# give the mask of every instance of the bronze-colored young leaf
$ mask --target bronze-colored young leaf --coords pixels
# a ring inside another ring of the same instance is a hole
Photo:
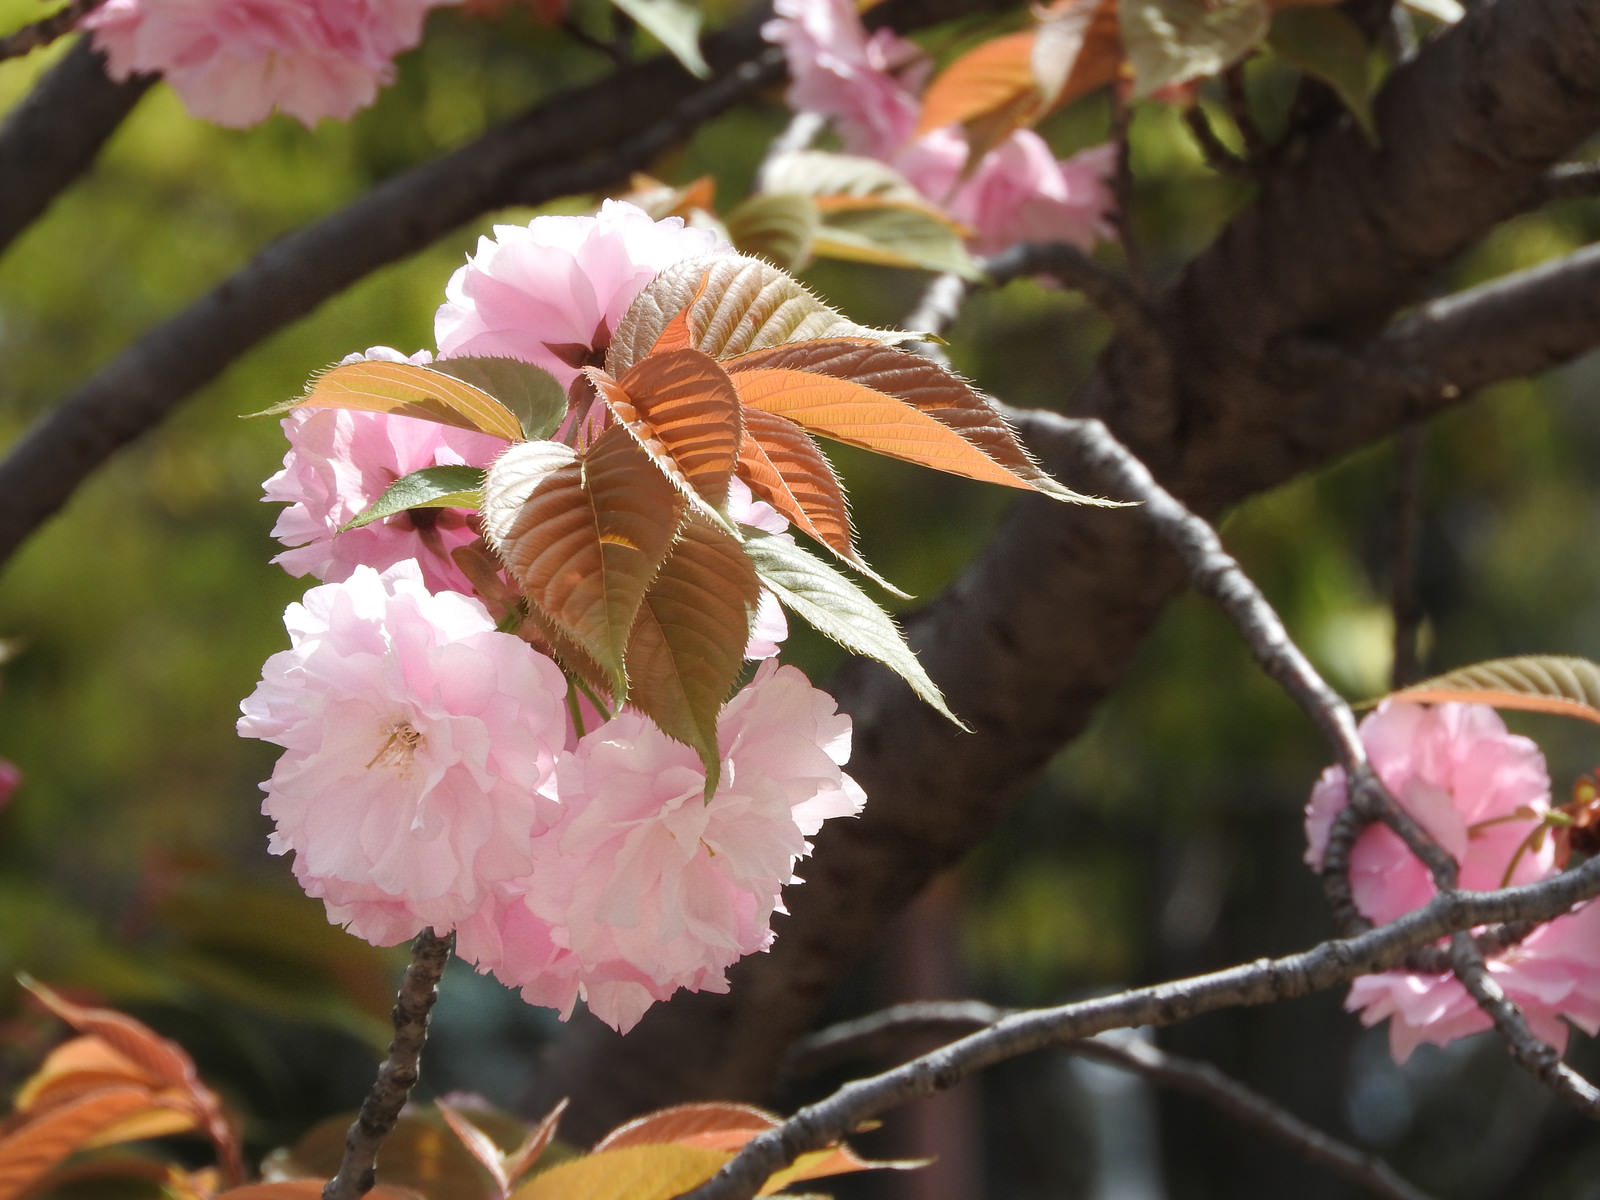
[[[460,1111],[444,1098],[435,1100],[435,1108],[446,1125],[476,1162],[490,1175],[502,1195],[509,1190],[511,1180],[507,1172],[505,1157],[492,1138],[485,1132],[473,1124],[465,1112]]]
[[[113,1010],[75,1004],[38,981],[24,978],[23,984],[46,1009],[79,1032],[96,1037],[125,1059],[135,1064],[157,1085],[188,1091],[199,1082],[193,1062],[183,1049],[132,1018]]]
[[[742,439],[741,405],[737,391],[721,366],[709,356],[691,348],[652,354],[634,365],[619,381],[592,367],[587,374],[611,411],[666,476],[693,501],[702,501],[714,511],[723,505]]]
[[[558,428],[567,411],[568,398],[566,389],[548,370],[518,359],[498,356],[462,356],[434,361],[432,369],[470,384],[495,398],[516,416],[524,437],[531,439],[548,438]]]
[[[736,1140],[717,1140],[713,1148],[737,1149],[756,1134],[776,1126],[780,1121],[770,1113],[751,1105],[720,1101],[676,1105],[652,1112],[626,1122],[610,1132],[593,1147],[594,1151],[649,1144],[709,1144],[702,1140],[707,1134],[724,1139],[731,1134]]]
[[[366,360],[331,367],[311,380],[304,395],[266,410],[262,415],[282,413],[298,407],[339,408],[407,416],[493,435],[512,442],[523,439],[522,424],[511,410],[480,388],[438,370],[407,363]]]
[[[608,671],[613,698],[620,704],[629,691],[623,653],[643,596],[671,546],[684,507],[681,496],[624,428],[614,427],[603,433],[580,459],[569,447],[531,441],[514,446],[491,466],[485,485],[484,529],[526,597],[567,637]]]
[[[738,677],[760,589],[755,572],[740,543],[712,522],[693,513],[644,598],[626,651],[632,704],[654,720],[665,733],[695,749],[707,771],[706,795],[714,791],[720,770],[717,718]]]
[[[606,372],[616,379],[654,350],[662,332],[685,308],[692,347],[718,359],[795,340],[847,336],[896,343],[922,336],[905,332],[875,330],[846,319],[781,270],[759,259],[726,254],[684,260],[665,269],[645,286],[616,327],[607,353]]]
[[[70,1155],[92,1144],[99,1135],[134,1116],[158,1108],[170,1109],[172,1104],[159,1100],[147,1087],[120,1085],[89,1093],[38,1114],[36,1118],[13,1125],[0,1141],[0,1200],[12,1200],[32,1192],[43,1176]]]
[[[1589,660],[1573,656],[1533,655],[1491,660],[1446,673],[1393,693],[1396,698],[1431,703],[1458,701],[1491,705],[1497,708],[1564,715],[1600,724],[1600,666]]]
[[[1027,124],[1041,100],[1033,69],[1034,29],[987,40],[953,61],[933,79],[924,93],[917,131],[919,135],[953,124],[962,124],[1003,109],[1016,113],[1016,124]]]
[[[631,1146],[589,1154],[557,1165],[537,1175],[512,1194],[514,1200],[670,1200],[710,1179],[731,1156],[726,1152],[687,1146],[667,1144]]]
[[[568,1105],[568,1099],[561,1099],[538,1124],[531,1129],[521,1143],[505,1157],[505,1165],[508,1176],[514,1182],[532,1168],[554,1139],[561,1119]]]
[[[792,344],[741,356],[726,363],[738,383],[740,373],[751,368],[787,368],[848,380],[901,401],[948,428],[998,466],[1032,488],[1060,499],[1083,503],[1108,503],[1071,491],[1043,470],[1021,443],[1003,414],[986,396],[924,356],[863,340],[842,338]]]
[[[734,370],[731,375],[745,404],[787,418],[820,435],[881,454],[969,478],[1042,493],[1061,499],[1082,499],[1035,470],[1037,481],[995,461],[953,428],[900,399],[851,380],[794,368],[754,368]]]

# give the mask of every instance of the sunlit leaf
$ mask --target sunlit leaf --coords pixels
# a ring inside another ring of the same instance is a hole
[[[745,410],[746,437],[741,448],[740,474],[757,498],[768,503],[788,521],[859,570],[864,566],[854,545],[854,534],[842,488],[828,461],[803,429],[790,420],[752,408]]]
[[[548,370],[517,359],[493,356],[463,356],[437,360],[431,365],[435,371],[449,375],[482,390],[508,408],[517,418],[524,437],[531,439],[547,438],[556,431],[566,413],[569,399],[565,388]]]
[[[858,339],[826,339],[756,351],[725,363],[744,395],[744,372],[751,369],[795,369],[846,381],[899,401],[946,428],[1010,476],[1009,486],[1021,484],[1060,499],[1083,503],[1109,504],[1067,489],[1042,469],[1023,445],[1001,411],[982,393],[925,356]],[[809,426],[807,421],[789,412],[789,417]]]
[[[1455,24],[1465,16],[1465,8],[1456,0],[1401,0],[1402,4],[1413,11],[1433,18],[1447,25]]]
[[[809,149],[786,152],[776,156],[763,165],[761,177],[762,191],[772,193],[796,193],[812,196],[871,196],[921,202],[921,193],[899,172],[889,165],[873,158]]]
[[[372,505],[340,528],[339,533],[355,529],[414,508],[442,508],[455,507],[476,509],[481,506],[484,469],[464,465],[443,465],[421,469],[395,480]]]
[[[1268,42],[1273,51],[1288,62],[1331,86],[1366,134],[1375,142],[1377,135],[1369,88],[1369,69],[1370,49],[1359,28],[1342,10],[1322,7],[1296,7],[1282,10],[1274,15]]]
[[[618,324],[607,354],[606,372],[619,379],[629,367],[651,352],[666,325],[688,307],[687,326],[694,348],[718,359],[799,339],[847,336],[897,343],[921,336],[905,332],[876,330],[853,323],[815,297],[797,281],[765,261],[744,256],[727,254],[684,260],[665,269],[646,285]]]
[[[714,510],[723,506],[742,437],[741,403],[738,394],[723,368],[711,357],[692,348],[654,353],[636,364],[618,381],[593,368],[588,376],[611,411],[659,469],[692,500],[702,500]]]
[[[511,1180],[515,1181],[531,1169],[554,1139],[561,1119],[569,1103],[567,1099],[563,1099],[531,1130],[517,1148],[505,1157],[506,1173]]]
[[[651,33],[688,71],[700,78],[708,78],[711,72],[699,49],[701,14],[699,6],[682,0],[611,0],[613,5]]]
[[[38,1180],[60,1162],[90,1144],[100,1134],[136,1114],[168,1106],[157,1100],[149,1089],[135,1086],[117,1086],[94,1092],[48,1110],[14,1129],[0,1141],[0,1200],[12,1200],[30,1190]]]
[[[653,1112],[626,1122],[610,1132],[595,1145],[594,1151],[637,1145],[688,1143],[690,1139],[708,1133],[742,1135],[741,1139],[718,1148],[736,1149],[751,1137],[780,1123],[777,1117],[754,1106],[729,1102],[714,1101],[677,1105]]]
[[[759,579],[781,602],[817,630],[850,651],[878,661],[899,675],[920,698],[963,729],[967,728],[948,708],[939,690],[926,673],[890,616],[846,577],[782,537],[751,532],[745,543],[745,551],[754,565]]]
[[[1031,49],[1030,63],[1034,82],[1045,106],[1053,105],[1065,90],[1083,54],[1090,30],[1099,11],[1104,7],[1099,0],[1078,0],[1072,4],[1043,16],[1036,30]]]
[[[950,124],[963,124],[998,110],[1015,111],[1020,124],[1025,124],[1041,99],[1034,75],[1033,58],[1035,31],[1030,30],[987,40],[952,62],[932,80],[923,94],[917,134],[924,134]]]
[[[739,542],[708,520],[691,515],[643,600],[627,650],[631,703],[654,720],[665,733],[695,749],[707,771],[706,795],[713,793],[721,770],[716,720],[740,673],[760,590],[755,571]]]
[[[1118,10],[1122,40],[1134,79],[1134,98],[1144,98],[1166,87],[1216,74],[1249,54],[1267,38],[1271,10],[1259,0],[1119,0]]]
[[[526,596],[568,637],[607,671],[617,703],[628,694],[623,652],[645,592],[672,544],[684,503],[679,492],[655,466],[625,429],[614,426],[600,436],[581,459],[559,443],[526,442],[513,447],[491,466],[484,488],[484,531]]]
[[[193,1062],[185,1051],[175,1043],[161,1037],[141,1023],[119,1012],[74,1004],[36,980],[24,979],[23,984],[49,1011],[81,1033],[95,1036],[160,1084],[209,1102],[215,1099],[199,1080]]]
[[[264,415],[285,412],[298,407],[338,408],[414,417],[516,441],[524,436],[517,415],[489,394],[442,371],[418,365],[376,360],[366,360],[335,366],[312,378],[304,395],[268,409]]]
[[[709,1179],[731,1156],[725,1152],[678,1145],[637,1145],[594,1153],[557,1165],[539,1174],[512,1194],[515,1200],[670,1200]]]
[[[817,256],[911,268],[951,272],[970,279],[981,278],[981,272],[965,247],[965,229],[922,201],[866,197],[818,197],[815,203],[822,220],[812,239],[812,250]]]
[[[84,1094],[114,1086],[137,1086],[156,1091],[166,1086],[165,1081],[118,1052],[97,1036],[80,1036],[55,1047],[35,1072],[23,1084],[15,1096],[14,1107],[19,1113],[49,1108]]]
[[[740,253],[761,257],[786,270],[799,269],[811,258],[812,239],[819,225],[817,207],[808,195],[787,191],[771,191],[750,196],[727,213],[726,224],[729,238]]]
[[[773,1195],[798,1182],[872,1170],[906,1170],[923,1168],[936,1160],[930,1159],[888,1160],[871,1160],[863,1158],[841,1143],[823,1149],[802,1154],[793,1163],[773,1174],[757,1195]]]
[[[1533,655],[1491,660],[1453,671],[1394,692],[1395,698],[1430,703],[1453,701],[1486,704],[1497,708],[1564,715],[1600,724],[1600,665],[1577,656]]]

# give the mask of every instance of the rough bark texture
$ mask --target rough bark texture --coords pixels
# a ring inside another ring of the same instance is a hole
[[[1076,408],[1100,417],[1150,465],[1169,490],[1209,515],[1435,410],[1461,390],[1552,364],[1597,344],[1594,255],[1428,310],[1385,331],[1398,309],[1416,300],[1439,267],[1498,223],[1537,202],[1542,174],[1600,125],[1600,5],[1579,0],[1525,0],[1482,7],[1392,77],[1376,104],[1382,145],[1373,148],[1347,122],[1317,134],[1159,299],[1159,320],[1172,351],[1172,396],[1135,393],[1152,375],[1114,344]],[[759,1097],[769,1088],[783,1051],[892,914],[988,831],[1038,769],[1086,724],[1183,580],[1179,567],[1135,514],[1021,501],[981,557],[909,629],[930,672],[976,732],[960,737],[882,670],[854,664],[833,685],[858,726],[851,768],[872,799],[861,821],[833,823],[821,836],[773,952],[740,964],[729,995],[684,997],[652,1012],[625,1042],[580,1024],[557,1050],[545,1075],[550,1093],[575,1097],[567,1131],[578,1138],[645,1106],[693,1096]],[[1340,380],[1291,368],[1277,347],[1305,337],[1349,351],[1353,370]],[[1409,388],[1364,366],[1430,365],[1456,388]],[[1074,486],[1092,487],[1079,465],[1047,457],[1045,464]],[[1528,310],[1544,294],[1582,299],[1568,311]]]

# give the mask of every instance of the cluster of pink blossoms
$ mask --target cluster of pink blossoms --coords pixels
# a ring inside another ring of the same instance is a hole
[[[346,120],[373,101],[378,90],[393,80],[395,56],[419,43],[428,9],[458,0],[109,0],[84,19],[83,27],[93,31],[95,47],[107,56],[110,73],[119,80],[137,73],[160,73],[178,94],[190,114],[228,127],[245,127],[263,120],[276,108],[311,126],[324,117]]]
[[[720,783],[708,802],[700,759],[641,715],[625,709],[606,720],[584,707],[584,726],[573,724],[566,680],[554,662],[521,638],[502,632],[450,554],[477,535],[466,510],[422,510],[338,534],[339,526],[371,505],[394,479],[429,465],[488,465],[506,443],[413,418],[332,409],[295,412],[282,423],[291,447],[265,498],[288,504],[273,532],[290,545],[277,561],[324,581],[285,613],[292,646],[267,661],[261,683],[244,703],[238,732],[283,746],[262,809],[277,823],[269,848],[294,857],[294,874],[308,893],[324,899],[330,919],[375,944],[396,944],[427,928],[456,930],[458,952],[538,1002],[570,1014],[577,1000],[622,1031],[679,987],[722,991],[730,964],[770,945],[782,890],[824,819],[858,813],[866,798],[842,767],[849,757],[850,721],[796,669],[765,661],[719,716]],[[440,352],[513,356],[554,370],[602,351],[618,318],[657,270],[716,248],[705,233],[610,202],[594,218],[538,218],[526,227],[502,227],[452,279],[436,325]],[[769,658],[787,633],[781,610],[766,596],[752,623],[748,657]],[[729,514],[742,523],[781,533],[784,520],[735,481]],[[377,347],[361,357],[399,360],[399,353]]]
[[[1393,796],[1457,861],[1461,886],[1478,891],[1541,880],[1558,870],[1552,837],[1529,840],[1550,812],[1550,781],[1542,754],[1530,739],[1508,733],[1499,715],[1487,706],[1451,703],[1430,707],[1390,700],[1361,722],[1360,732],[1372,764]],[[1600,904],[1590,903],[1541,927],[1519,943],[1488,958],[1489,972],[1527,1017],[1535,1033],[1560,1049],[1567,1043],[1567,1021],[1593,1036],[1600,1028]],[[1369,1027],[1388,1018],[1391,1052],[1402,1063],[1421,1042],[1443,1044],[1492,1025],[1454,975],[1391,971],[1357,979],[1346,1002]],[[1370,826],[1357,838],[1350,855],[1350,881],[1357,908],[1374,923],[1388,922],[1425,904],[1437,891],[1427,870],[1386,826]],[[1319,779],[1306,810],[1307,862],[1320,871],[1333,821],[1349,802],[1343,768],[1331,767]]]
[[[1113,204],[1106,181],[1114,163],[1113,147],[1101,145],[1059,162],[1041,137],[1029,129],[1015,130],[967,171],[970,146],[957,125],[916,135],[920,112],[917,89],[926,73],[925,59],[913,44],[884,29],[867,36],[853,0],[775,0],[776,19],[763,26],[764,37],[785,49],[792,81],[787,100],[794,109],[831,118],[847,153],[878,159],[894,167],[929,200],[974,231],[974,249],[989,254],[1022,241],[1066,241],[1084,248],[1110,233],[1106,217]]]

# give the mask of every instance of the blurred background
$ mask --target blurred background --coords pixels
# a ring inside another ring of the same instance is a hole
[[[297,392],[310,372],[366,346],[432,347],[432,312],[487,221],[365,281],[251,354],[95,478],[18,556],[0,583],[0,636],[14,644],[0,693],[0,750],[25,776],[0,818],[0,1082],[9,1094],[58,1033],[19,1005],[17,972],[126,1009],[182,1042],[245,1120],[253,1153],[290,1143],[323,1117],[355,1107],[370,1081],[402,959],[333,930],[266,849],[257,783],[270,773],[274,748],[235,737],[232,724],[266,657],[286,644],[280,614],[306,587],[277,569],[260,487],[285,450],[274,419],[240,420]],[[1327,755],[1298,710],[1256,669],[1231,628],[1206,601],[1179,600],[1088,734],[1059,756],[1001,830],[909,913],[828,1012],[839,1019],[912,997],[973,996],[1001,1005],[1046,1004],[1304,947],[1332,932],[1315,880],[1302,865],[1301,807]],[[155,87],[84,178],[0,262],[0,438],[11,439],[120,349],[206,291],[270,240],[555,91],[605,74],[608,62],[515,8],[489,24],[442,11],[373,110],[310,132],[283,116],[241,133],[190,120],[169,90]],[[1398,491],[1420,496],[1414,575],[1424,673],[1526,651],[1600,657],[1597,495],[1589,467],[1600,455],[1593,361],[1493,390],[1428,429],[1407,454],[1382,445],[1234,512],[1223,534],[1318,666],[1351,699],[1381,695],[1390,679]],[[1420,1185],[1446,1197],[1600,1197],[1600,1139],[1480,1039],[1393,1065],[1381,1030],[1364,1033],[1331,994],[1269,1009],[1217,1014],[1160,1034],[1162,1046],[1212,1061],[1316,1124],[1377,1150]],[[838,1195],[914,1197],[1341,1197],[1356,1191],[1196,1104],[1056,1053],[1003,1066],[862,1143],[870,1153],[898,1154],[933,1136],[945,1163],[933,1170],[839,1183]],[[934,596],[981,544],[1008,500],[994,490],[839,451],[869,561],[910,593]],[[1025,282],[973,299],[949,335],[954,365],[1010,404],[1061,407],[1090,370],[1107,326],[1075,295]],[[461,966],[447,977],[423,1078],[425,1094],[467,1088],[514,1112],[555,1018]],[[1135,117],[1135,229],[1158,280],[1208,243],[1249,190],[1206,169],[1174,113],[1151,103]],[[776,93],[717,120],[652,171],[674,184],[713,174],[722,204],[737,201],[787,115]],[[1596,237],[1600,214],[1578,201],[1503,226],[1438,283],[1442,293],[1556,256]],[[899,323],[929,278],[919,272],[820,263],[803,278],[854,319]],[[1593,729],[1536,717],[1512,721],[1550,754],[1557,801],[1600,756]],[[1061,154],[1104,140],[1109,112],[1095,97],[1055,117],[1042,129]],[[1253,96],[1269,130],[1288,93],[1288,74],[1268,62],[1249,68]],[[0,65],[0,106],[13,105],[61,48]],[[829,644],[796,631],[786,656],[823,682],[837,660]],[[0,27],[35,17],[33,0],[0,0]],[[786,1084],[786,1106],[845,1076]],[[923,39],[938,53],[964,43],[975,27]],[[576,19],[604,23],[603,5],[579,2]],[[1578,1039],[1577,1065],[1600,1068],[1593,1045]]]

